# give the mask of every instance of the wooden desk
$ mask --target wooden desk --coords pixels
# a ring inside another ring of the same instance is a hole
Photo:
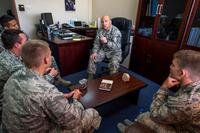
[[[145,83],[142,81],[135,78],[131,76],[131,78],[129,82],[123,82],[121,78],[123,73],[119,72],[112,75],[108,75],[101,78],[96,79],[88,81],[88,85],[86,94],[80,99],[81,102],[85,108],[94,107],[96,107],[120,97],[129,93],[137,90],[145,86]],[[98,89],[102,79],[108,79],[113,80],[113,84],[112,89],[111,91],[106,91],[100,90]],[[72,85],[71,89],[74,89]]]
[[[71,31],[76,33],[82,35],[89,37],[95,38],[97,30],[97,28],[94,28],[85,27],[81,28],[72,28],[68,29],[71,30]]]
[[[90,52],[90,48],[93,43],[93,38],[87,37],[82,38],[80,41],[66,40],[62,40],[56,37],[57,38],[55,38],[51,40],[44,38],[43,39],[48,42],[52,51],[52,54],[55,58],[60,69],[61,75],[61,76],[65,76],[69,74],[74,73],[87,68],[89,59]]]

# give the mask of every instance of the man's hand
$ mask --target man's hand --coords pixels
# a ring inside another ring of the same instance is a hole
[[[79,89],[75,89],[74,91],[73,98],[76,99],[80,99],[80,98],[82,94]]]
[[[90,55],[90,57],[92,60],[96,60],[97,56],[97,53],[94,53]]]
[[[169,90],[168,89],[170,88],[176,86],[174,85],[178,85],[181,83],[179,81],[173,78],[172,78],[169,76],[163,83],[161,86],[161,88]]]
[[[64,93],[64,97],[67,98],[68,98],[72,97],[75,91],[72,91],[68,93]]]
[[[101,36],[100,39],[101,44],[106,44],[107,42],[107,38],[103,36]]]
[[[58,75],[58,71],[54,68],[47,68],[46,72],[47,70],[47,74],[48,72],[51,76],[56,77]]]

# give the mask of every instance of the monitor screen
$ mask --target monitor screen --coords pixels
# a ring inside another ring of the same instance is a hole
[[[42,13],[41,16],[42,21],[43,20],[45,25],[48,26],[52,24],[53,24],[53,22],[52,13]]]

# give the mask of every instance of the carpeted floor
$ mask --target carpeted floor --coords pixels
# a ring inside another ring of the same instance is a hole
[[[158,90],[159,86],[159,85],[143,77],[136,73],[132,72],[128,70],[124,67],[120,67],[120,70],[118,71],[127,72],[133,76],[143,81],[148,85],[140,90],[137,104],[130,104],[123,108],[118,111],[108,115],[104,116],[102,120],[100,128],[96,131],[94,132],[99,133],[117,133],[120,131],[118,131],[116,126],[118,122],[120,122],[127,118],[131,120],[134,120],[139,113],[142,112],[148,111],[152,100],[153,94]],[[76,84],[80,79],[87,78],[87,73],[86,71],[82,71],[80,72],[66,76],[64,79],[69,80],[73,83]],[[60,90],[66,93],[67,89],[60,86],[59,85]]]

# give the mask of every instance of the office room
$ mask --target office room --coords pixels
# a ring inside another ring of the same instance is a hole
[[[97,132],[102,133],[113,132],[163,132],[167,131],[174,132],[198,132],[200,128],[198,114],[200,110],[198,106],[200,103],[198,96],[200,87],[199,80],[199,66],[200,34],[199,29],[200,25],[200,0],[179,0],[175,1],[171,0],[162,1],[156,0],[112,0],[108,1],[104,0],[55,0],[42,1],[36,0],[31,2],[23,0],[9,0],[0,2],[0,16],[7,14],[13,16],[18,25],[21,30],[17,29],[13,34],[19,32],[19,36],[28,40],[27,44],[37,43],[39,44],[43,43],[48,45],[47,49],[51,50],[52,64],[57,64],[55,68],[51,67],[46,73],[54,74],[55,78],[53,82],[48,82],[54,89],[55,85],[59,94],[64,94],[66,102],[59,105],[57,109],[48,107],[54,111],[40,113],[46,118],[50,119],[54,126],[44,125],[38,122],[35,126],[42,126],[37,131],[53,131],[55,125],[60,126],[62,130],[78,132]],[[96,62],[91,63],[96,44],[103,44],[113,46],[118,43],[113,43],[117,38],[113,39],[106,29],[114,28],[120,36],[120,50],[115,59],[119,59],[117,63],[107,57],[107,52],[104,56],[109,59]],[[17,128],[21,123],[14,121],[7,121],[13,112],[9,110],[2,113],[2,123],[4,131],[12,132],[13,130],[18,131],[37,130],[27,124],[27,128]],[[11,80],[9,85],[4,78],[6,74],[4,68],[3,63],[9,64],[4,57],[9,57],[1,53],[0,56],[0,81],[4,82],[6,90],[13,89]],[[67,117],[74,117],[75,120],[63,120],[68,105],[75,105],[80,103],[80,107],[74,108],[83,113],[82,117],[68,108],[71,114]],[[10,51],[6,45],[6,34],[13,31],[2,25],[1,29],[2,37],[1,43],[3,47],[3,52]],[[95,63],[95,73],[91,75],[92,69]],[[17,104],[4,97],[4,101],[8,100],[13,105]],[[44,41],[38,42],[31,39],[41,39]],[[67,126],[58,124],[71,123],[71,125]],[[9,109],[7,104],[2,103],[5,108]],[[23,104],[30,105],[29,100]],[[8,127],[14,124],[19,124],[18,126]],[[56,118],[63,114],[62,119]],[[19,53],[23,53],[23,46]],[[25,111],[23,106],[20,111]],[[125,27],[126,32],[121,30]],[[35,82],[29,86],[33,87]],[[190,91],[185,92],[189,87]],[[64,108],[59,106],[64,104]],[[50,113],[55,111],[55,115]],[[40,86],[46,85],[46,82]],[[34,105],[36,109],[39,106]],[[124,26],[126,22],[129,24]],[[58,97],[54,97],[56,101]],[[1,91],[4,91],[3,86]]]

